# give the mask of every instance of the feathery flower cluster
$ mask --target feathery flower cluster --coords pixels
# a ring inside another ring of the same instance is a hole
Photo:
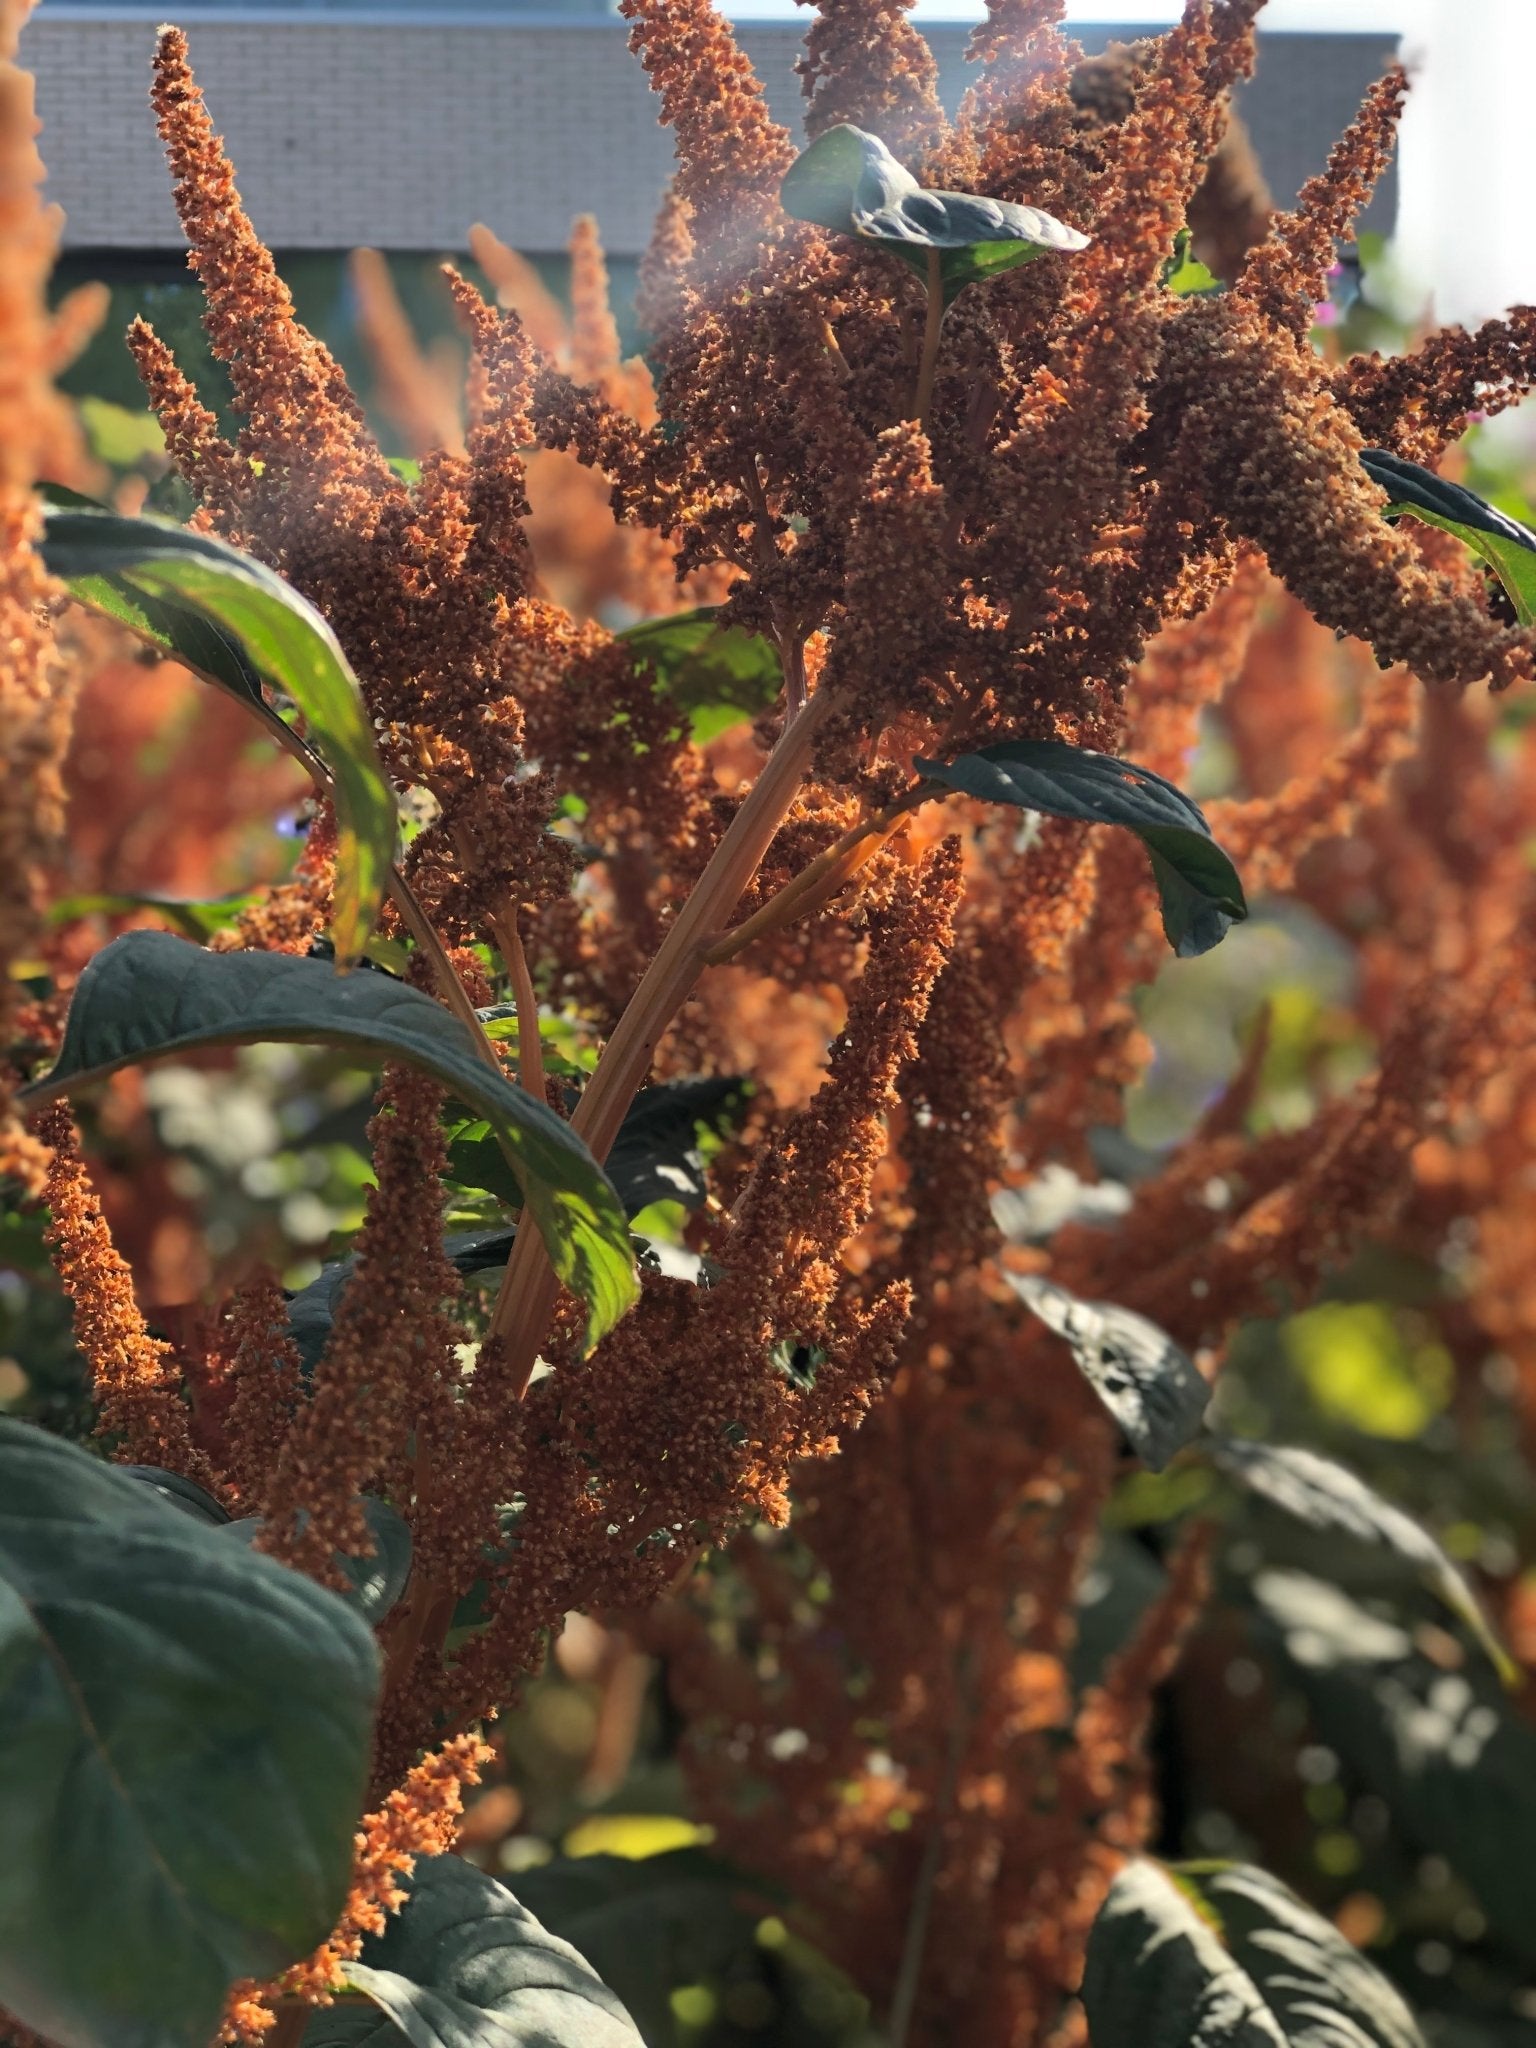
[[[204,1364],[226,1397],[200,1447],[179,1404],[180,1364],[145,1331],[62,1111],[51,1111],[53,1238],[107,1429],[135,1454],[206,1478],[269,1522],[268,1548],[321,1578],[368,1543],[357,1495],[378,1490],[412,1522],[413,1582],[383,1630],[389,1681],[353,1902],[327,1949],[280,1986],[244,1991],[229,2023],[254,2037],[280,1998],[323,1999],[412,1856],[442,1847],[482,1752],[458,1731],[512,1699],[571,1610],[621,1612],[665,1663],[697,1809],[743,1866],[788,1883],[803,1918],[881,2006],[900,1977],[913,1887],[928,1887],[932,1917],[910,2039],[1074,2043],[1083,1941],[1116,1866],[1155,1826],[1145,1747],[1150,1706],[1205,1595],[1205,1538],[1186,1539],[1138,1633],[1089,1683],[1072,1671],[1075,1599],[1117,1471],[1110,1422],[1004,1283],[1001,1260],[1152,1314],[1187,1346],[1207,1347],[1370,1237],[1429,1245],[1452,1212],[1480,1218],[1479,1326],[1516,1352],[1536,1418],[1536,1303],[1501,1298],[1531,1218],[1506,1163],[1536,1124],[1532,886],[1523,850],[1536,744],[1499,780],[1467,684],[1529,681],[1533,648],[1441,541],[1393,531],[1358,460],[1364,439],[1424,456],[1536,376],[1526,314],[1391,363],[1324,363],[1306,336],[1325,270],[1384,167],[1404,82],[1390,73],[1295,209],[1277,217],[1228,120],[1261,0],[1191,0],[1176,28],[1082,69],[1056,0],[991,0],[970,45],[979,75],[951,125],[901,0],[821,0],[802,67],[813,131],[852,119],[914,156],[923,177],[1049,208],[1093,239],[963,293],[943,325],[930,405],[919,404],[922,289],[884,249],[787,219],[776,194],[794,151],[720,13],[705,0],[622,0],[679,156],[641,279],[651,370],[622,362],[595,224],[575,227],[570,318],[488,229],[471,240],[499,304],[448,278],[472,361],[462,410],[414,346],[377,263],[359,266],[389,412],[421,457],[414,485],[383,460],[331,355],[305,330],[239,199],[176,30],[161,34],[154,95],[189,243],[243,420],[232,444],[157,336],[140,323],[131,345],[200,520],[278,566],[329,616],[359,676],[389,769],[428,816],[405,865],[439,935],[471,977],[533,991],[583,1043],[610,1040],[576,1121],[614,1113],[614,1060],[643,1038],[617,1117],[646,1073],[748,1069],[760,1091],[686,1233],[708,1285],[647,1271],[638,1307],[584,1360],[572,1303],[528,1290],[529,1325],[485,1327],[440,1247],[445,1153],[436,1085],[391,1068],[371,1132],[377,1182],[327,1348],[306,1379],[268,1280],[239,1291]],[[1218,827],[1258,887],[1289,892],[1356,949],[1377,1069],[1294,1131],[1251,1128],[1262,1043],[1191,1136],[1141,1186],[1117,1231],[1067,1223],[1041,1248],[999,1247],[991,1198],[1057,1164],[1089,1171],[1093,1127],[1116,1124],[1149,1056],[1132,999],[1164,958],[1143,850],[1133,838],[956,803],[907,816],[913,760],[1009,738],[1073,739],[1177,776],[1214,709],[1240,769]],[[705,600],[774,646],[786,684],[783,710],[702,746],[608,619]],[[327,818],[296,881],[239,926],[231,944],[301,947],[326,916]],[[1233,288],[1216,297],[1170,295],[1162,274],[1188,222]],[[734,1609],[702,1574],[667,1602],[704,1546],[730,1543]],[[579,797],[586,866],[555,821]],[[1427,778],[1456,772],[1465,803],[1434,802]],[[1488,1152],[1462,1159],[1447,1137],[1472,1128]]]

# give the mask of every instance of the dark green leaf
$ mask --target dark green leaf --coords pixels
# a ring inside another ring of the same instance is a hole
[[[1084,822],[1123,826],[1137,833],[1148,849],[1161,898],[1165,934],[1179,957],[1195,957],[1219,943],[1232,923],[1248,916],[1241,883],[1229,858],[1213,840],[1203,813],[1189,797],[1154,772],[1115,757],[1053,740],[999,742],[949,763],[915,759],[914,770],[936,784],[980,799]]]
[[[1419,1649],[1409,1629],[1382,1617],[1335,1587],[1306,1572],[1263,1569],[1250,1581],[1252,1598],[1310,1707],[1318,1738],[1337,1754],[1349,1780],[1383,1800],[1404,1842],[1416,1853],[1440,1855],[1471,1889],[1495,1933],[1527,1966],[1536,1965],[1536,1926],[1529,1909],[1530,1844],[1536,1837],[1536,1733],[1479,1667],[1447,1670],[1442,1649],[1432,1657]]]
[[[1536,626],[1536,533],[1461,485],[1446,481],[1427,468],[1380,449],[1362,450],[1361,462],[1371,480],[1388,494],[1387,519],[1409,515],[1456,536],[1487,562],[1508,594],[1521,626]]]
[[[289,1334],[296,1346],[305,1376],[313,1372],[330,1335],[344,1289],[357,1270],[357,1259],[351,1257],[325,1265],[315,1279],[288,1299]],[[511,1227],[499,1226],[471,1232],[450,1234],[444,1241],[444,1252],[463,1276],[506,1266],[515,1234]]]
[[[1189,1356],[1162,1330],[1146,1318],[1110,1303],[1085,1302],[1041,1276],[1003,1275],[1040,1320],[1069,1343],[1080,1370],[1118,1424],[1138,1457],[1156,1472],[1199,1433],[1211,1390]]]
[[[835,231],[885,243],[926,281],[929,250],[941,251],[940,268],[946,307],[969,284],[989,279],[1047,253],[1085,249],[1089,238],[1037,209],[972,194],[924,189],[877,137],[847,123],[828,129],[792,165],[781,186],[781,200],[788,214]]]
[[[1407,1514],[1384,1500],[1345,1466],[1304,1448],[1213,1436],[1208,1453],[1218,1469],[1238,1484],[1309,1528],[1340,1534],[1357,1542],[1383,1547],[1411,1563],[1424,1584],[1469,1628],[1508,1684],[1519,1683],[1520,1673],[1497,1638],[1470,1585],[1433,1537]]]
[[[518,1898],[554,1933],[569,1941],[624,2003],[650,2043],[670,2043],[677,2035],[669,1994],[678,1987],[729,1976],[733,1982],[752,1979],[760,1958],[754,1934],[763,1906],[744,1895],[744,1884],[726,1865],[698,1848],[683,1848],[641,1858],[604,1854],[559,1858],[517,1876]]]
[[[223,1527],[230,1523],[230,1515],[211,1494],[191,1480],[162,1468],[143,1465],[121,1465],[113,1468],[125,1476],[148,1486],[172,1507],[205,1523]]]
[[[396,2048],[403,2040],[415,2048],[603,2048],[641,2048],[641,2038],[620,2002],[570,1944],[547,1931],[506,1888],[459,1857],[420,1858],[406,1883],[408,1898],[380,1935],[366,1940],[359,1961],[346,1966],[347,1985],[366,1994],[378,2010],[339,2006],[315,2015],[304,2035],[302,2048]]]
[[[216,1044],[287,1041],[335,1045],[366,1059],[402,1059],[424,1069],[488,1119],[515,1159],[525,1198],[559,1276],[589,1304],[589,1340],[595,1342],[630,1305],[636,1286],[626,1220],[610,1185],[578,1138],[553,1111],[495,1072],[479,1058],[463,1026],[433,1000],[382,973],[337,976],[321,962],[262,952],[210,954],[166,933],[126,934],[93,958],[76,987],[57,1064],[28,1094],[44,1100],[137,1062]]]
[[[208,2048],[230,1983],[267,1978],[309,1953],[333,1926],[346,1896],[369,1761],[379,1662],[370,1633],[335,1595],[203,1527],[130,1477],[33,1427],[0,1419],[0,1802],[7,1850],[0,1862],[0,2003],[26,2025],[69,2048]]]
[[[335,1561],[350,1581],[350,1591],[342,1596],[372,1628],[378,1624],[397,1602],[409,1581],[413,1550],[411,1531],[401,1516],[382,1499],[364,1495],[360,1504],[375,1545],[374,1553],[365,1557],[338,1554]],[[251,1517],[228,1523],[223,1533],[231,1540],[250,1546],[263,1525],[261,1518]]]
[[[717,608],[707,607],[668,617],[644,621],[619,635],[652,671],[659,688],[689,716],[693,738],[700,743],[772,706],[781,694],[783,679],[779,655],[770,640],[735,627],[719,626]]]
[[[298,708],[333,779],[339,836],[334,927],[338,958],[348,966],[361,952],[387,885],[397,837],[396,805],[354,677],[330,626],[306,600],[264,566],[223,543],[160,520],[71,507],[47,512],[43,545],[44,562],[79,601],[117,619],[142,638],[220,685],[271,725],[283,724],[265,698],[263,684],[285,694]]]
[[[1416,2023],[1392,1986],[1323,1920],[1270,1876],[1245,1866],[1167,1868],[1140,1858],[1118,1873],[1089,1937],[1082,1996],[1094,2048],[1424,2048]]]

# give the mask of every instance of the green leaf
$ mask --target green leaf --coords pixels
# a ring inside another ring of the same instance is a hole
[[[705,607],[668,617],[644,621],[619,635],[654,674],[658,687],[689,716],[694,740],[701,743],[773,706],[783,689],[782,667],[777,651],[770,640],[736,627],[718,625],[718,608]]]
[[[324,1265],[314,1280],[290,1296],[288,1303],[288,1333],[296,1346],[305,1375],[312,1373],[328,1340],[345,1288],[358,1268],[355,1256]],[[451,1234],[444,1240],[444,1251],[457,1270],[465,1276],[505,1266],[516,1234],[510,1227],[500,1226],[475,1231]]]
[[[337,1554],[335,1561],[350,1581],[350,1591],[340,1596],[373,1628],[390,1612],[404,1591],[411,1573],[413,1546],[411,1531],[401,1516],[382,1499],[364,1495],[360,1504],[375,1545],[374,1553],[365,1557]],[[259,1517],[251,1517],[227,1523],[222,1533],[229,1540],[251,1546],[264,1524]],[[301,1526],[306,1518],[301,1511]]]
[[[1246,919],[1247,908],[1237,870],[1212,837],[1200,808],[1170,782],[1135,763],[1057,741],[1029,740],[997,743],[947,763],[916,758],[913,769],[934,783],[980,799],[1085,822],[1123,826],[1137,833],[1148,849],[1161,898],[1164,931],[1179,958],[1199,956],[1219,943],[1232,923]]]
[[[348,1892],[355,1830],[365,1792],[380,1664],[371,1634],[340,1599],[301,1576],[225,1541],[130,1477],[31,1426],[0,1419],[0,1802],[7,1850],[0,1862],[0,2003],[25,2025],[68,2048],[208,2048],[229,1985],[240,1978],[266,1979],[309,1953],[334,1925]]]
[[[1176,238],[1173,256],[1164,268],[1161,279],[1164,288],[1178,296],[1209,295],[1223,291],[1222,284],[1204,263],[1195,258],[1192,252],[1192,236],[1186,228]]]
[[[425,1070],[486,1118],[514,1160],[523,1194],[558,1275],[588,1305],[590,1343],[610,1329],[634,1298],[636,1285],[626,1222],[613,1190],[585,1147],[558,1115],[483,1063],[463,1026],[433,1000],[381,972],[338,977],[323,962],[261,952],[211,954],[165,933],[139,932],[120,937],[91,960],[76,988],[56,1066],[24,1093],[29,1100],[49,1099],[137,1062],[216,1044],[286,1041],[335,1045],[366,1060],[402,1059]]]
[[[1302,1692],[1319,1740],[1338,1755],[1347,1782],[1379,1797],[1393,1816],[1394,1831],[1410,1854],[1439,1854],[1470,1888],[1497,1938],[1528,1966],[1536,1966],[1536,1926],[1529,1909],[1530,1843],[1536,1839],[1536,1733],[1481,1669],[1447,1670],[1443,1647],[1431,1655],[1417,1647],[1416,1636],[1310,1572],[1262,1568],[1248,1586],[1265,1632],[1285,1660],[1280,1669]]]
[[[572,1946],[546,1930],[505,1887],[457,1856],[419,1858],[405,1885],[409,1897],[380,1935],[366,1939],[359,1960],[345,1966],[348,1988],[363,1992],[392,2024],[380,2025],[379,2011],[340,2006],[316,2014],[304,2032],[302,2048],[388,2048],[405,2041],[413,2048],[607,2048],[641,2048],[641,2037],[623,2006]]]
[[[1454,535],[1478,554],[1492,570],[1508,594],[1521,626],[1536,626],[1536,533],[1461,485],[1445,481],[1429,469],[1380,449],[1365,449],[1360,460],[1372,481],[1387,493],[1390,500],[1384,515],[1390,520],[1409,515]]]
[[[157,1467],[130,1464],[117,1466],[112,1469],[149,1487],[170,1506],[208,1525],[223,1527],[230,1525],[230,1515],[215,1498],[199,1485],[179,1474]]]
[[[699,1140],[700,1131],[718,1134],[728,1129],[738,1118],[749,1088],[743,1077],[726,1076],[668,1082],[641,1090],[630,1107],[604,1167],[628,1218],[659,1200],[679,1201],[692,1210],[702,1205],[708,1192]],[[463,1122],[450,1133],[448,1179],[460,1185],[483,1190],[514,1206],[521,1198],[502,1153],[484,1122]]]
[[[1082,1301],[1067,1290],[1039,1276],[1004,1273],[1005,1280],[1040,1319],[1070,1344],[1079,1369],[1120,1427],[1138,1457],[1153,1471],[1159,1471],[1200,1432],[1211,1389],[1189,1356],[1149,1319],[1110,1303]]]
[[[570,1942],[622,2000],[649,2042],[670,2042],[678,2036],[669,1996],[676,1988],[724,1978],[736,1984],[757,1980],[763,1959],[754,1936],[764,1905],[728,1866],[699,1848],[685,1847],[639,1857],[604,1853],[561,1857],[520,1874],[515,1881],[519,1899],[552,1932]]]
[[[1081,1995],[1094,2048],[1425,2048],[1416,2023],[1394,1988],[1322,1918],[1268,1874],[1247,1866],[1165,1866],[1140,1858],[1126,1865],[1114,1881],[1090,1933]]]
[[[88,916],[125,916],[143,912],[154,912],[179,933],[200,943],[233,925],[240,914],[260,900],[258,892],[252,891],[217,899],[186,899],[136,893],[91,892],[58,899],[49,907],[48,922],[57,928]]]
[[[345,967],[357,960],[379,910],[396,850],[397,811],[355,678],[331,628],[318,611],[270,570],[226,544],[161,521],[75,507],[47,511],[42,548],[45,563],[79,601],[116,619],[163,652],[195,669],[287,735],[287,727],[264,697],[263,684],[281,692],[295,703],[333,779],[339,838],[334,924],[338,962]]]
[[[781,202],[790,216],[859,238],[883,242],[926,282],[929,250],[939,251],[945,307],[970,283],[985,281],[1048,253],[1078,251],[1088,246],[1088,237],[1037,209],[972,194],[924,189],[878,138],[848,123],[828,129],[792,164],[781,185]]]
[[[1382,1499],[1357,1475],[1339,1463],[1304,1448],[1212,1436],[1207,1453],[1216,1468],[1240,1486],[1307,1527],[1344,1536],[1361,1543],[1385,1548],[1413,1565],[1422,1582],[1468,1627],[1508,1685],[1518,1685],[1522,1674],[1499,1641],[1472,1588],[1435,1539],[1406,1513]]]

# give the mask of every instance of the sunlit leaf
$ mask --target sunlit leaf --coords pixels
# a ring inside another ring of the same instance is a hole
[[[829,128],[792,164],[781,185],[781,201],[790,216],[885,245],[926,280],[929,251],[938,251],[946,307],[967,285],[994,277],[1048,253],[1078,251],[1088,246],[1089,238],[1038,209],[973,194],[924,189],[878,138],[848,123]]]
[[[1199,1433],[1211,1390],[1189,1356],[1151,1320],[1110,1303],[1084,1301],[1041,1276],[1004,1273],[1011,1287],[1045,1324],[1069,1343],[1080,1370],[1120,1427],[1139,1459],[1156,1472]]]
[[[129,518],[104,510],[54,506],[46,514],[42,551],[46,565],[78,601],[115,619],[149,643],[219,685],[270,726],[283,725],[262,686],[286,695],[304,716],[310,740],[333,777],[339,848],[333,926],[339,962],[348,966],[359,957],[382,900],[396,848],[397,810],[355,678],[330,626],[315,608],[265,566],[221,542],[155,518]]]
[[[1240,1486],[1306,1526],[1391,1551],[1411,1563],[1423,1581],[1472,1632],[1507,1682],[1516,1683],[1521,1675],[1496,1636],[1472,1588],[1435,1539],[1414,1519],[1376,1494],[1358,1475],[1336,1462],[1306,1448],[1212,1436],[1208,1454],[1218,1469]]]
[[[997,743],[948,762],[916,758],[913,769],[933,783],[979,799],[1084,822],[1122,826],[1136,832],[1148,849],[1160,895],[1165,934],[1179,957],[1195,957],[1219,943],[1232,923],[1248,916],[1241,882],[1229,858],[1215,842],[1200,808],[1174,785],[1152,771],[1110,755],[1056,741],[1026,740]]]
[[[1113,1882],[1090,1935],[1081,1993],[1094,2048],[1425,2048],[1414,2018],[1391,1984],[1324,1920],[1268,1873],[1243,1865],[1161,1865],[1144,1858],[1127,1863]]]
[[[1506,591],[1522,627],[1536,625],[1536,533],[1463,486],[1446,481],[1427,468],[1380,449],[1362,450],[1361,461],[1369,477],[1390,496],[1385,517],[1411,516],[1454,535],[1486,561]]]
[[[623,2006],[574,1946],[545,1929],[506,1887],[457,1856],[422,1856],[402,1885],[408,1894],[403,1908],[388,1919],[382,1933],[366,1939],[359,1959],[344,1966],[347,1988],[364,1994],[371,2004],[338,2006],[314,2015],[303,2036],[303,2048],[382,2048],[408,2041],[410,2048],[606,2048],[642,2048],[641,2037]]]

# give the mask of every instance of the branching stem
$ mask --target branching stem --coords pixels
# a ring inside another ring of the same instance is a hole
[[[609,1040],[572,1119],[572,1126],[600,1162],[604,1159],[651,1064],[658,1041],[686,1001],[706,966],[710,939],[722,928],[758,867],[802,785],[819,729],[831,707],[831,699],[819,694],[790,723],[668,933]],[[519,1396],[526,1391],[555,1300],[558,1285],[537,1231],[519,1230],[487,1334],[506,1345],[511,1381]]]

